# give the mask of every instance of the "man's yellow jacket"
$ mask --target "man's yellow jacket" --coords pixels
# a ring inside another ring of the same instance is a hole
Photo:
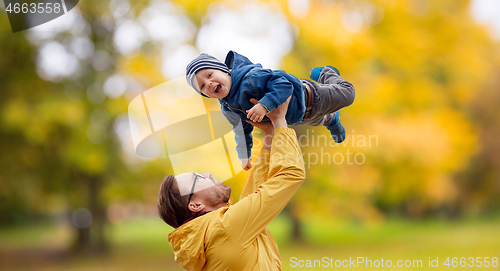
[[[176,262],[184,268],[191,271],[206,270],[214,271],[225,270],[241,271],[246,270],[281,270],[281,261],[277,245],[267,226],[284,208],[305,179],[304,163],[294,129],[279,127],[275,129],[271,150],[262,149],[240,198],[236,204],[229,203],[223,207],[196,218],[184,224],[169,234],[169,242],[173,249]]]

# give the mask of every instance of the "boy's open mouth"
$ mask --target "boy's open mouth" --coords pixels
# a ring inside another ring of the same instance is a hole
[[[219,93],[221,89],[221,85],[219,85],[221,84],[217,85],[214,91],[215,94]]]

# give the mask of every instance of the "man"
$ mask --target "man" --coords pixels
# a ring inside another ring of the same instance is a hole
[[[267,115],[273,123],[251,123],[264,132],[264,145],[238,203],[232,205],[230,198],[231,188],[219,183],[208,172],[202,175],[194,173],[186,173],[175,176],[169,175],[162,182],[158,199],[158,209],[160,217],[168,224],[176,228],[169,236],[169,242],[173,249],[176,262],[187,270],[233,270],[237,271],[248,270],[281,270],[281,261],[277,245],[267,226],[284,208],[305,179],[305,172],[301,153],[295,131],[287,127],[285,116],[290,98],[287,101]],[[253,98],[252,103],[258,103]]]

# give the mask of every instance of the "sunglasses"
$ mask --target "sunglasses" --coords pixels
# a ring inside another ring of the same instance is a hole
[[[197,179],[198,179],[198,177],[205,179],[205,177],[197,173],[193,173],[195,174],[195,176],[192,187],[188,201],[188,205],[194,192],[195,187]]]

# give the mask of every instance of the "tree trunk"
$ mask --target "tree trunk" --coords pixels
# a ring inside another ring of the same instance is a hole
[[[106,238],[104,230],[107,222],[106,209],[100,198],[100,192],[102,188],[103,181],[101,176],[85,176],[86,182],[88,186],[88,202],[89,210],[92,215],[92,223],[89,227],[83,228],[77,228],[77,237],[75,247],[76,253],[93,254],[99,255],[108,251],[109,247],[109,243]]]
[[[77,238],[75,246],[75,249],[77,253],[84,253],[90,250],[91,243],[90,232],[90,228],[76,228],[77,230]]]
[[[290,235],[290,239],[294,242],[301,242],[304,240],[303,229],[302,223],[299,217],[295,214],[294,209],[295,203],[294,205],[294,200],[291,200],[284,210],[288,217],[290,218],[292,227]]]
[[[102,253],[107,251],[109,247],[108,245],[108,241],[105,236],[104,230],[107,222],[106,211],[106,207],[103,203],[100,196],[100,192],[103,186],[103,180],[101,176],[94,176],[90,178],[89,188],[90,210],[93,215],[93,223],[91,227],[93,234],[94,242],[93,246],[96,253]]]

